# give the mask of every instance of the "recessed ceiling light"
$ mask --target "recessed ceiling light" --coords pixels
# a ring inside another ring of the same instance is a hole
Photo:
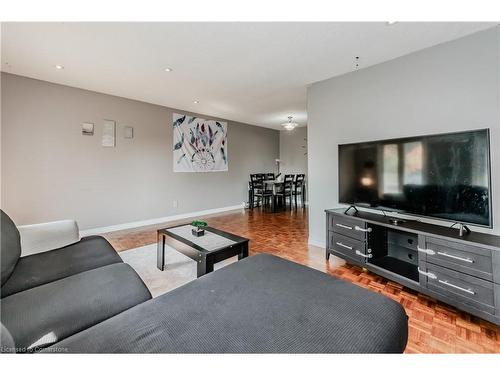
[[[199,100],[194,100],[193,104],[194,103],[195,104],[199,104]]]
[[[166,72],[172,72],[173,70],[174,69],[168,67],[163,70]]]
[[[389,26],[396,24],[398,21],[390,21],[386,22],[386,25]]]
[[[59,70],[65,69],[64,68],[64,66],[57,64],[59,65],[55,65],[54,67]]]

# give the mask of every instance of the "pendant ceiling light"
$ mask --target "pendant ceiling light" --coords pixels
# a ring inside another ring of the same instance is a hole
[[[292,121],[293,116],[288,116],[288,122],[281,124],[286,130],[291,131],[295,129],[298,125],[297,123],[293,122]]]

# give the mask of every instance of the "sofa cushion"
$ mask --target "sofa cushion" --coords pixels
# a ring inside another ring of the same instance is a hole
[[[249,257],[211,273],[122,313],[56,344],[54,349],[58,348],[77,353],[100,352],[211,353],[379,353],[402,352],[406,345],[408,330],[407,317],[402,306],[389,298],[312,269],[274,256],[262,254]]]
[[[11,275],[20,257],[21,251],[20,237],[19,232],[15,225],[8,215],[2,210],[0,210],[0,221],[1,233],[0,248],[1,278],[1,285],[3,285]]]
[[[86,271],[107,265],[122,262],[121,258],[107,240],[99,236],[89,236],[74,244],[50,251],[20,258],[12,274],[6,283],[1,287],[1,296],[3,297],[60,279]]]
[[[7,328],[2,324],[1,323],[0,332],[0,353],[15,353],[15,344],[11,335]]]
[[[25,348],[29,351],[52,344],[128,309],[151,298],[151,294],[135,271],[128,265],[124,263],[110,265],[78,274],[15,294],[1,300],[1,312],[2,322],[10,332],[17,346],[21,351]]]

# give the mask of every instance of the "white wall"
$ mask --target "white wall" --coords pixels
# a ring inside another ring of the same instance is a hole
[[[483,128],[490,128],[492,157],[493,211],[494,228],[491,232],[500,234],[500,124],[499,112],[500,64],[499,29],[493,29],[424,50],[378,65],[314,84],[308,88],[308,124],[309,188],[309,239],[311,243],[325,245],[325,209],[338,207],[337,160],[338,144],[354,142]]]
[[[284,174],[288,173],[293,174],[303,173],[307,175],[307,155],[305,155],[308,149],[303,147],[307,146],[307,127],[299,127],[292,131],[280,130],[280,161],[281,159],[280,172]]]
[[[228,149],[229,171],[210,173],[172,173],[172,112],[186,112],[146,103],[2,73],[1,87],[2,121],[2,184],[2,207],[18,225],[67,218],[76,218],[82,229],[107,226],[241,204],[247,200],[247,183],[249,173],[275,170],[275,159],[279,157],[279,131],[228,121]],[[103,118],[117,121],[116,148],[102,148],[101,141]],[[81,136],[81,122],[95,122],[95,136]],[[123,129],[125,125],[134,126],[134,139],[123,139]],[[173,207],[173,200],[178,200],[178,208]]]

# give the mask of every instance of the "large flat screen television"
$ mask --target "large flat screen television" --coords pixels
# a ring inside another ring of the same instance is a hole
[[[339,145],[339,202],[360,207],[366,207],[439,219],[466,224],[470,224],[492,228],[491,199],[491,177],[490,162],[489,129],[478,130],[359,143]]]

